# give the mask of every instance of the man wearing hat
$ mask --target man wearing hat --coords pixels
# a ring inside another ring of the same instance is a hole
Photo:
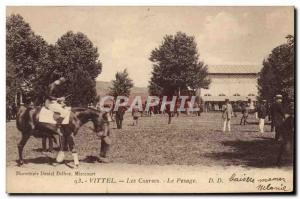
[[[225,99],[225,103],[222,107],[222,110],[223,114],[222,112],[223,124],[223,132],[227,131],[226,130],[226,126],[228,128],[228,132],[232,131],[231,130],[231,124],[230,122],[233,115],[233,109],[229,101],[229,99]]]
[[[64,105],[65,97],[59,97],[60,94],[61,96],[61,91],[60,93],[59,89],[66,81],[66,78],[62,77],[60,77],[60,78],[52,83],[48,86],[48,91],[46,95],[45,107],[54,112],[59,113],[59,117],[57,122],[58,129],[58,133],[61,134],[60,130],[61,124],[63,120],[67,115],[68,114],[68,110],[64,109]],[[35,124],[32,122],[30,124],[33,130],[35,130]],[[31,121],[33,121],[33,115],[30,115]]]
[[[268,106],[269,121],[271,121],[271,132],[273,132],[275,127],[274,126],[274,120],[272,116],[273,108],[273,107],[275,103],[275,97],[273,97],[269,107]]]
[[[63,84],[65,84],[66,80],[66,78],[64,77],[60,77],[59,79],[50,84],[46,98],[45,107],[54,112],[59,113],[59,117],[57,120],[57,131],[60,136],[61,134],[61,125],[64,118],[68,115],[69,111],[64,108],[65,104],[64,105],[65,99],[65,97],[64,96],[60,96],[62,95],[59,89],[60,89]]]
[[[274,124],[275,130],[275,140],[278,141],[280,136],[279,133],[278,128],[283,122],[285,118],[284,110],[282,102],[282,95],[279,95],[279,94],[275,96],[275,102],[272,107],[271,110],[272,119]]]
[[[121,106],[119,106],[116,112],[116,121],[117,127],[118,129],[122,129],[122,124],[125,113],[127,109],[127,107]],[[123,100],[122,98],[120,101],[121,104],[125,102],[124,98]]]
[[[267,113],[266,100],[262,100],[260,104],[257,109],[257,112],[259,120],[259,129],[260,133],[264,133],[264,127],[265,119],[267,115]]]

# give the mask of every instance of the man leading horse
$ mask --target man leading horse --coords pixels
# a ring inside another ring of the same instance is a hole
[[[63,162],[64,154],[63,152],[66,147],[71,151],[74,158],[74,162],[77,167],[79,163],[78,155],[74,147],[75,145],[73,136],[75,136],[81,126],[90,121],[92,121],[94,125],[94,130],[101,139],[100,157],[100,161],[105,162],[110,143],[110,135],[108,113],[99,111],[91,108],[73,108],[70,110],[65,109],[64,101],[66,97],[59,97],[58,88],[67,80],[63,77],[49,85],[49,89],[46,101],[46,108],[54,112],[54,114],[59,115],[57,122],[49,123],[40,121],[42,107],[29,107],[21,106],[18,112],[16,121],[17,127],[22,133],[22,138],[18,145],[19,159],[18,164],[23,165],[23,149],[27,142],[30,136],[39,137],[54,137],[55,134],[59,134],[61,140],[60,151],[57,157],[57,162]],[[62,122],[68,113],[69,120],[65,122]]]

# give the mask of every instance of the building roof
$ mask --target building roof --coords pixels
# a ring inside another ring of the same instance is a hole
[[[255,74],[259,73],[262,67],[261,65],[208,65],[208,70],[209,74]]]
[[[229,99],[229,101],[248,101],[248,99],[251,99],[253,101],[257,101],[256,96],[202,96],[203,100],[206,101],[219,102],[223,102],[226,100],[224,99]]]

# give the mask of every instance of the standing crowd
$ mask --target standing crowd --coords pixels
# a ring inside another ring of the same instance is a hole
[[[261,134],[265,132],[265,122],[267,117],[271,124],[271,132],[275,131],[275,140],[280,140],[280,133],[281,127],[287,119],[291,120],[290,117],[293,118],[294,116],[294,104],[291,102],[284,107],[283,100],[283,96],[278,94],[274,98],[273,102],[269,103],[264,99],[259,101],[254,108],[254,103],[250,100],[246,103],[242,103],[241,108],[242,118],[241,116],[240,125],[244,125],[248,124],[248,115],[252,113],[255,114],[258,121],[258,130]],[[222,107],[223,131],[224,133],[227,129],[229,133],[231,130],[231,119],[234,115],[236,118],[236,111],[232,104],[228,101],[230,100],[226,98],[225,103]]]

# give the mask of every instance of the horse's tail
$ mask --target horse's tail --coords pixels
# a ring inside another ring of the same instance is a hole
[[[30,127],[29,121],[30,119],[29,115],[29,111],[32,109],[24,106],[21,106],[18,111],[17,113],[16,120],[16,125],[18,130],[22,132],[25,130],[29,129]]]

